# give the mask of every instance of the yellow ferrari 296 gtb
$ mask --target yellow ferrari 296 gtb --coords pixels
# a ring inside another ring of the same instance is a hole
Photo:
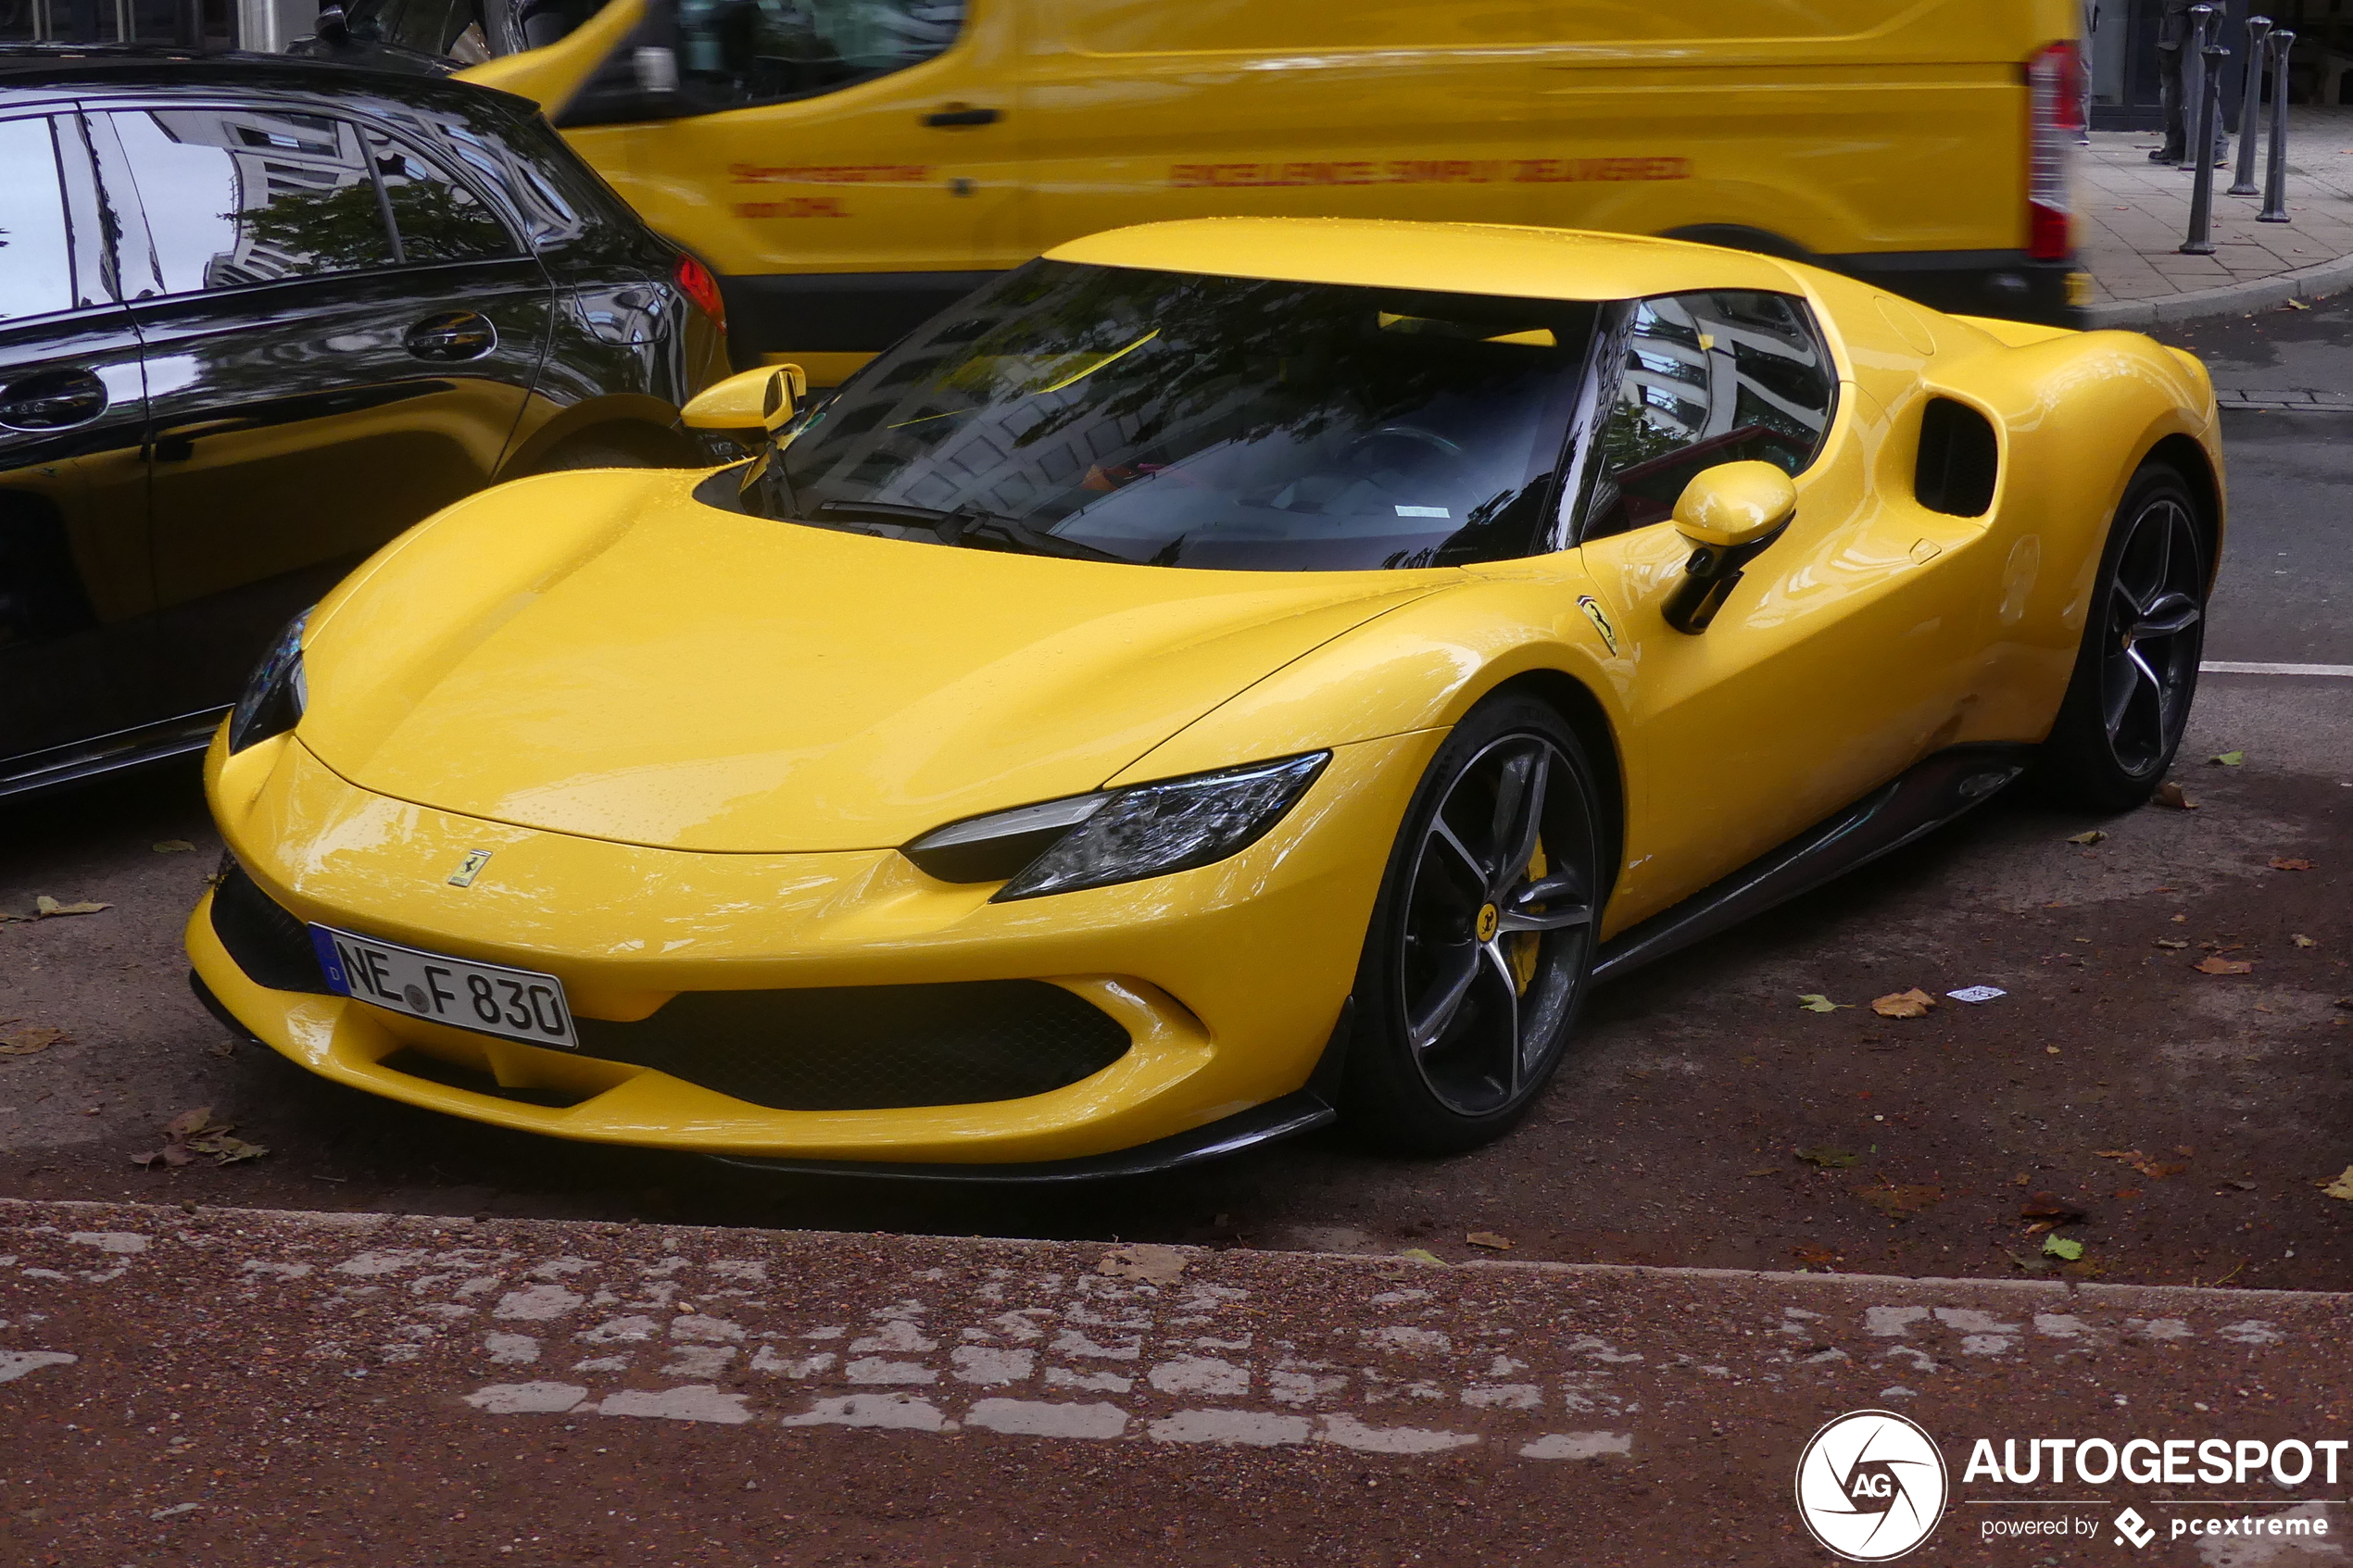
[[[2144,337],[1945,317],[1806,266],[1690,244],[1528,228],[1213,219],[1126,229],[1061,246],[933,320],[818,402],[787,366],[721,383],[688,410],[692,423],[743,431],[749,460],[711,472],[586,471],[524,479],[464,500],[403,534],[289,628],[211,747],[207,784],[232,858],[186,932],[199,990],[229,1022],[320,1073],[374,1093],[512,1128],[788,1166],[1049,1181],[1177,1165],[1341,1117],[1382,1148],[1443,1152],[1497,1136],[1525,1112],[1565,1052],[1586,989],[1931,829],[2030,771],[2064,797],[2120,810],[2149,796],[2183,734],[2223,524],[2216,408],[2200,364]]]

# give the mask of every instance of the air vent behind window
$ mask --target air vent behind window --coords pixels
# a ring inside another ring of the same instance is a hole
[[[1938,512],[1963,517],[1981,517],[1990,508],[1998,472],[1998,445],[1992,424],[1975,409],[1952,399],[1931,398],[1923,413],[1915,477],[1915,495],[1921,505]]]

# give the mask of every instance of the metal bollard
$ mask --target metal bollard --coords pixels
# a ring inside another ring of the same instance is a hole
[[[2270,144],[2267,156],[2264,203],[2257,221],[2284,223],[2291,221],[2284,206],[2284,147],[2287,116],[2287,63],[2296,34],[2289,30],[2273,30],[2267,41],[2273,93]]]
[[[2201,4],[2190,9],[2190,33],[2181,41],[2182,56],[2179,69],[2183,157],[2177,167],[2193,171],[2199,161],[2189,153],[2194,142],[2198,107],[2204,97],[2204,69],[2203,51],[2214,16],[2214,6]]]
[[[2080,145],[2085,147],[2093,145],[2090,134],[2094,94],[2092,78],[2093,45],[2098,24],[2099,0],[2082,0],[2082,45],[2078,56]]]
[[[2187,236],[2179,249],[2182,254],[2210,255],[2216,249],[2210,236],[2214,168],[2214,138],[2219,116],[2220,73],[2228,51],[2218,44],[2205,41],[2213,8],[2205,6],[2195,9],[2208,13],[2198,31],[2201,45],[2196,53],[2200,62],[2193,118],[2185,115],[2185,128],[2192,132],[2189,144],[2196,156],[2191,168],[2194,178]]]
[[[2259,194],[2255,177],[2257,150],[2262,127],[2260,103],[2266,56],[2266,36],[2274,25],[2269,18],[2251,16],[2246,22],[2246,45],[2238,133],[2240,142],[2235,178],[2225,193],[2238,197]]]

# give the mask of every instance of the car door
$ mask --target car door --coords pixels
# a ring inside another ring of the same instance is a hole
[[[0,119],[0,793],[30,784],[72,761],[68,756],[32,757],[156,719],[146,642],[152,599],[147,566],[147,494],[140,451],[146,420],[137,336],[129,311],[115,299],[107,227],[78,116],[31,114]]]
[[[641,38],[674,42],[675,90],[654,97],[638,92],[623,58],[559,119],[567,138],[658,232],[687,246],[725,279],[731,331],[739,350],[797,358],[826,384],[1029,252],[1015,227],[1020,166],[1011,90],[1017,0],[682,0],[656,10]]]
[[[137,197],[145,241],[124,283],[143,343],[149,398],[153,578],[163,677],[174,702],[228,702],[272,632],[371,551],[414,522],[492,480],[533,383],[547,342],[550,293],[544,271],[477,192],[380,125],[290,107],[220,104],[112,109],[99,143],[102,174]]]
[[[1871,481],[1876,409],[1841,383],[1826,344],[1803,300],[1777,294],[1719,290],[1638,301],[1596,340],[1600,372],[1579,493],[1581,557],[1608,601],[1602,608],[1631,668],[1627,734],[1655,842],[1628,845],[1627,907],[1635,917],[1665,907],[1789,838],[1903,771],[1957,727],[1969,624],[1940,602],[1934,558],[1912,525],[1917,508],[1883,506]],[[1792,472],[1799,502],[1786,531],[1752,561],[1710,625],[1695,634],[1676,630],[1664,616],[1693,550],[1670,521],[1675,501],[1692,476],[1722,462],[1765,459]]]

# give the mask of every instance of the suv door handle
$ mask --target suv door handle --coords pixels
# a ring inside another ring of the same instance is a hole
[[[443,362],[471,360],[484,357],[494,349],[497,341],[495,326],[487,318],[472,311],[440,312],[418,321],[408,330],[403,340],[408,352],[420,358]]]
[[[61,430],[85,423],[100,416],[108,406],[108,395],[103,380],[89,370],[77,368],[39,371],[23,377],[0,389],[0,425],[23,430]]]
[[[1001,119],[1000,111],[992,107],[973,107],[960,104],[950,104],[947,107],[925,115],[922,122],[927,127],[957,127],[988,125],[998,122]]]

